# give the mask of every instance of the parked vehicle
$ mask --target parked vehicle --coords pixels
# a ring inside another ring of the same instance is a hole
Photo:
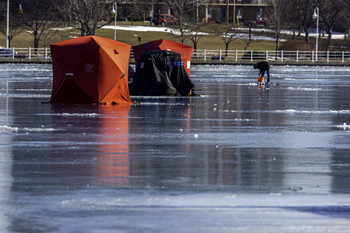
[[[155,25],[160,25],[164,26],[168,24],[168,25],[172,25],[177,24],[178,21],[179,20],[172,15],[166,14],[155,14],[152,21]]]
[[[27,56],[24,54],[19,54],[12,49],[8,48],[3,48],[1,49],[0,50],[0,57],[8,57],[13,58],[11,57],[18,58],[24,58]]]
[[[259,26],[268,27],[269,25],[269,19],[265,17],[257,17],[256,19],[252,20],[248,20],[244,22],[244,25],[250,27],[255,27]]]

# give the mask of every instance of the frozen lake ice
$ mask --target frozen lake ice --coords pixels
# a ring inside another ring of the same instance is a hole
[[[51,92],[52,70],[51,65],[30,65],[0,64],[0,232],[350,232],[350,67],[271,66],[272,84],[268,87],[256,85],[257,71],[250,66],[229,66],[196,65],[192,67],[191,76],[200,97],[131,97],[137,104],[130,106],[47,104]]]

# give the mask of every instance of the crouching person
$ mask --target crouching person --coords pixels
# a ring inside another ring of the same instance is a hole
[[[261,61],[263,62],[259,62],[253,65],[254,69],[259,69],[259,77],[264,77],[266,71],[267,77],[266,85],[267,84],[271,83],[270,82],[270,66],[268,62],[266,61]]]

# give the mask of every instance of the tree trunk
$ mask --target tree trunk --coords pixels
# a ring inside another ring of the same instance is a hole
[[[34,32],[34,53],[37,54],[39,46],[40,38],[39,40],[38,33],[36,32]]]
[[[328,32],[328,40],[331,40],[332,38],[332,33],[333,29],[331,27]]]
[[[348,40],[347,39],[347,28],[344,33],[344,41]]]
[[[85,36],[86,31],[85,28],[85,27],[83,23],[80,23],[81,27],[81,36]]]
[[[197,52],[197,42],[193,41],[194,51],[195,52]]]
[[[251,26],[249,26],[249,43],[251,40]]]
[[[279,48],[279,40],[277,37],[275,40],[275,50],[277,51]]]
[[[304,29],[306,30],[304,30],[305,34],[305,41],[308,45],[309,41],[309,30]]]

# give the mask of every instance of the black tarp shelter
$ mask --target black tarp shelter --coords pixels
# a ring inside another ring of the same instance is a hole
[[[130,95],[155,96],[165,95],[174,96],[184,96],[189,95],[194,86],[185,68],[180,54],[175,52],[164,50],[156,50],[145,53],[141,56],[136,68],[135,76],[132,84],[130,84]]]

